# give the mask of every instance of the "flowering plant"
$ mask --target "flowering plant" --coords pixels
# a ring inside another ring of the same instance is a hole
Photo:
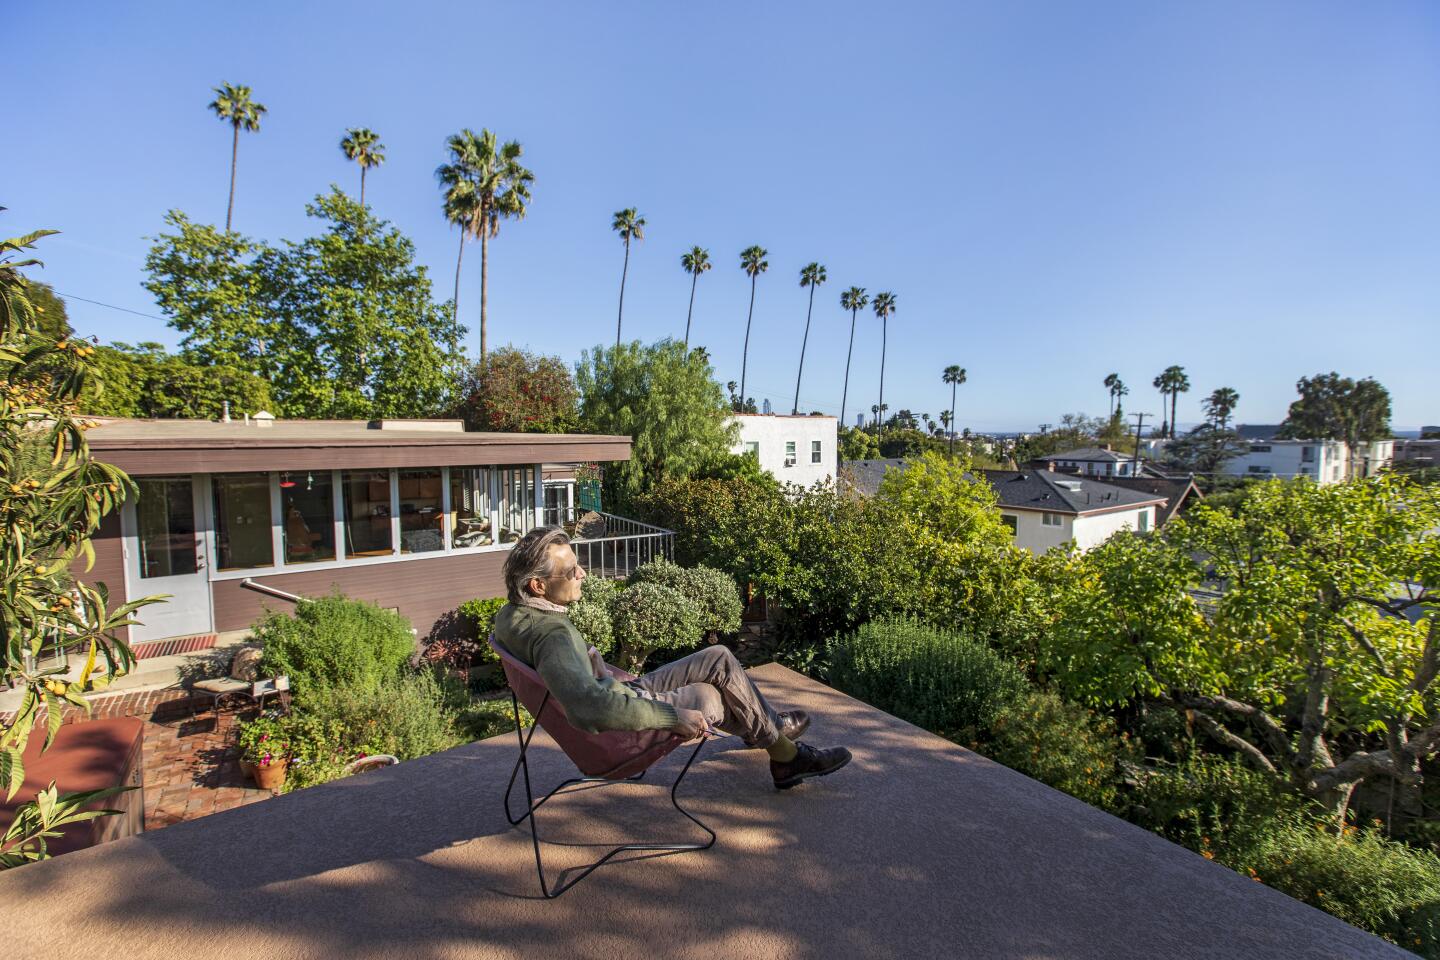
[[[288,761],[292,753],[287,721],[276,711],[266,711],[255,719],[244,723],[239,727],[238,740],[242,759],[262,767]]]

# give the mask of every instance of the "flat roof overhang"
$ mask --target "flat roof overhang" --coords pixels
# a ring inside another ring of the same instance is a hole
[[[354,436],[287,430],[281,427],[243,427],[206,436],[164,436],[162,431],[123,430],[118,426],[95,428],[87,435],[92,455],[135,476],[287,470],[354,469],[628,461],[631,457],[631,438],[624,436],[564,434],[513,434],[371,430],[344,431]]]

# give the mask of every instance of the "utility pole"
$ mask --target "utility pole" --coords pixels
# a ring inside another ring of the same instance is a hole
[[[1042,436],[1048,433],[1048,429],[1050,428],[1051,424],[1047,423],[1042,423],[1038,425]]]
[[[1137,418],[1134,455],[1135,465],[1137,472],[1140,458],[1140,442],[1144,419],[1149,415],[1148,413],[1141,412],[1130,415]]]

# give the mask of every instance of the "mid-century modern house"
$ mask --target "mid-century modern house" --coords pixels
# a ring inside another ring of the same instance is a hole
[[[672,533],[601,512],[577,493],[576,470],[580,465],[629,460],[632,440],[625,436],[468,433],[460,421],[278,421],[266,415],[241,422],[119,420],[106,422],[87,433],[93,456],[127,471],[140,494],[106,519],[94,540],[96,563],[85,579],[109,584],[112,600],[169,593],[171,601],[143,609],[144,626],[131,629],[131,643],[246,629],[269,607],[285,610],[295,597],[317,597],[334,590],[400,610],[423,636],[466,599],[504,595],[502,568],[509,545],[540,522],[565,523],[577,531],[579,560],[600,575],[621,575],[647,559],[673,552]]]
[[[837,460],[837,418],[823,415],[734,414],[731,419],[739,424],[739,437],[731,452],[753,454],[761,467],[783,483],[806,487],[833,477]]]

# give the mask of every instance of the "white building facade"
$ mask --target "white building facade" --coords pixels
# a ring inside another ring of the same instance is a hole
[[[1305,477],[1321,484],[1339,483],[1348,479],[1373,476],[1390,465],[1394,457],[1395,440],[1382,440],[1358,445],[1355,452],[1355,463],[1352,471],[1348,451],[1344,443],[1334,440],[1287,440],[1267,439],[1250,441],[1247,452],[1226,462],[1223,470],[1226,474],[1264,479]]]
[[[1086,551],[1102,543],[1115,533],[1126,529],[1142,533],[1154,530],[1156,520],[1154,503],[1083,514],[1066,512],[1023,509],[1001,505],[1001,519],[1014,530],[1015,544],[1039,555],[1072,542],[1077,549]]]
[[[730,419],[739,424],[739,437],[731,452],[739,454],[750,453],[757,457],[760,467],[782,482],[806,487],[834,477],[837,463],[837,421],[835,417],[811,415],[737,414]]]

